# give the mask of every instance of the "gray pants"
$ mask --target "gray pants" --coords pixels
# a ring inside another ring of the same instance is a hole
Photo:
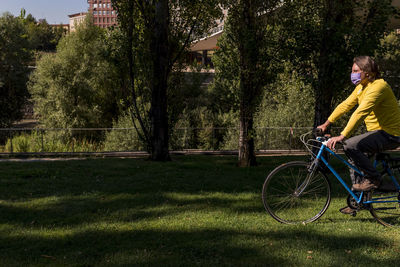
[[[380,175],[378,171],[373,167],[373,163],[371,162],[371,158],[374,154],[388,150],[393,149],[400,146],[400,137],[393,136],[389,134],[382,130],[368,132],[348,139],[344,143],[344,150],[350,162],[354,164],[370,179],[379,179]],[[352,169],[350,169],[350,173],[351,179],[353,184],[361,182],[361,177]]]

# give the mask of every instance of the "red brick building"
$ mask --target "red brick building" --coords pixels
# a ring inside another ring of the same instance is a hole
[[[114,11],[111,4],[111,0],[87,0],[87,1],[89,5],[89,12],[93,13],[94,25],[104,28],[106,28],[117,24],[117,15],[115,9]]]

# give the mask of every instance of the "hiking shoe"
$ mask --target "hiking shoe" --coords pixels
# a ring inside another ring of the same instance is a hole
[[[379,184],[380,186],[380,182],[381,181],[377,180],[364,179],[361,183],[353,184],[353,190],[358,191],[369,191],[369,190],[378,188]]]
[[[356,214],[356,209],[354,209],[348,206],[345,207],[340,209],[339,211],[344,214],[354,215],[353,216]]]

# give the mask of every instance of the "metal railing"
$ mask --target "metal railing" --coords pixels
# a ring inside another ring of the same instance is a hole
[[[67,129],[59,128],[4,128],[0,130],[0,153],[6,154],[25,153],[84,153],[124,152],[131,151],[145,152],[145,145],[139,138],[134,128],[71,128]],[[169,142],[171,151],[203,150],[208,151],[236,151],[238,148],[239,132],[239,128],[210,127],[208,128],[176,128],[172,130]],[[312,129],[311,127],[257,127],[252,134],[255,139],[255,144],[256,150],[260,152],[277,151],[304,151],[304,147],[299,138],[300,135]]]

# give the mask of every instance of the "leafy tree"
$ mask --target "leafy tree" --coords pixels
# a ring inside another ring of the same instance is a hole
[[[43,51],[53,51],[55,50],[58,43],[61,38],[63,33],[62,28],[61,29],[61,33],[58,26],[58,28],[54,28],[48,24],[46,20],[42,18],[37,24],[34,31],[32,33],[32,38],[36,38],[36,43],[34,43],[34,47],[36,50]]]
[[[286,62],[284,71],[278,75],[274,83],[271,84],[272,89],[265,93],[263,100],[256,115],[256,122],[259,127],[309,127],[313,120],[313,112],[314,100],[313,91],[310,85],[304,82],[304,80],[298,74],[290,64]]]
[[[314,96],[313,91],[309,83],[305,82],[303,78],[296,72],[291,64],[284,62],[284,72],[279,73],[274,83],[270,85],[270,90],[264,96],[264,98],[255,116],[255,124],[258,126],[256,148],[261,149],[282,149],[286,143],[292,149],[296,143],[300,149],[305,147],[299,141],[299,134],[304,133],[304,130],[292,131],[283,128],[290,127],[294,128],[309,127],[313,122]],[[292,137],[291,144],[289,144],[289,133]],[[274,128],[266,130],[267,127]]]
[[[336,97],[341,97],[345,89],[350,87],[349,76],[353,58],[358,55],[372,55],[385,31],[389,20],[396,13],[391,0],[293,0],[285,1],[279,11],[282,25],[281,32],[281,40],[282,48],[287,48],[286,53],[291,59],[300,74],[308,78],[313,87],[315,98],[315,110],[314,125],[318,125],[324,122],[332,111]]]
[[[29,95],[26,86],[26,82],[28,78],[28,65],[32,58],[32,54],[29,48],[29,42],[26,34],[26,30],[21,19],[14,17],[9,13],[5,13],[0,18],[0,127],[9,127],[13,121],[20,119],[23,115],[21,111]]]
[[[118,119],[113,122],[113,128],[118,128],[106,133],[104,144],[104,151],[130,151],[134,150],[139,151],[143,151],[145,148],[143,143],[139,138],[136,131],[127,130],[133,128],[132,118],[131,120],[130,110],[121,114]]]
[[[388,33],[381,39],[380,44],[375,54],[375,58],[380,68],[383,78],[388,81],[398,99],[400,96],[400,75],[399,77],[400,69],[400,64],[399,66],[400,58],[400,35],[394,31]]]
[[[219,49],[216,50],[212,58],[215,69],[215,77],[213,82],[210,86],[210,91],[212,104],[210,107],[214,113],[219,112],[226,113],[232,110],[239,110],[239,87],[240,81],[238,73],[239,73],[239,54],[236,43],[231,39],[229,37],[230,27],[229,22],[225,24],[224,32],[218,40],[218,44]]]
[[[170,106],[175,107],[169,113],[171,118],[177,118],[174,120],[170,119],[170,123],[174,126],[172,132],[170,146],[174,149],[191,148],[214,149],[219,149],[219,131],[212,128],[219,128],[224,126],[219,118],[219,113],[214,111],[214,106],[213,95],[210,94],[208,88],[205,84],[214,78],[212,73],[201,72],[193,71],[185,73],[185,78],[179,90],[175,90],[171,98]]]
[[[220,87],[223,86],[228,86],[229,90],[226,100],[238,98],[237,106],[239,107],[239,166],[251,166],[256,165],[255,148],[254,139],[255,135],[254,122],[254,115],[260,103],[265,87],[273,75],[271,69],[273,61],[273,55],[271,49],[271,44],[274,39],[272,32],[272,26],[274,15],[273,9],[277,7],[279,1],[238,0],[240,1],[225,1],[225,7],[229,9],[228,19],[224,34],[225,36],[219,44],[220,52],[217,52],[217,58],[215,62],[216,70],[216,85]]]
[[[30,14],[26,15],[26,11],[22,8],[20,18],[23,20],[26,27],[28,36],[31,43],[31,48],[40,51],[55,51],[56,47],[62,36],[66,34],[66,32],[61,25],[58,27],[51,27],[45,19],[41,19],[38,21]]]
[[[39,61],[36,69],[30,79],[29,87],[34,103],[35,112],[40,115],[40,120],[47,128],[85,128],[110,127],[113,121],[118,115],[120,110],[118,84],[114,81],[119,80],[115,66],[109,61],[108,48],[104,40],[107,38],[104,30],[94,26],[89,16],[84,24],[80,25],[75,33],[71,33],[61,40],[56,54],[44,55]]]
[[[168,148],[169,140],[169,131],[168,102],[171,88],[175,87],[176,78],[180,76],[175,74],[182,70],[182,63],[185,53],[196,36],[208,31],[213,25],[216,18],[221,15],[221,11],[216,1],[210,0],[195,1],[159,0],[147,1],[141,0],[137,1],[129,0],[113,0],[113,6],[117,9],[120,25],[125,35],[127,61],[128,59],[130,85],[132,97],[133,122],[138,121],[139,126],[135,124],[135,128],[140,129],[140,134],[147,144],[153,160],[169,160]],[[150,109],[146,110],[137,100],[149,95]],[[144,78],[138,79],[137,75]],[[144,118],[149,114],[149,119]],[[143,84],[137,84],[137,80]]]

